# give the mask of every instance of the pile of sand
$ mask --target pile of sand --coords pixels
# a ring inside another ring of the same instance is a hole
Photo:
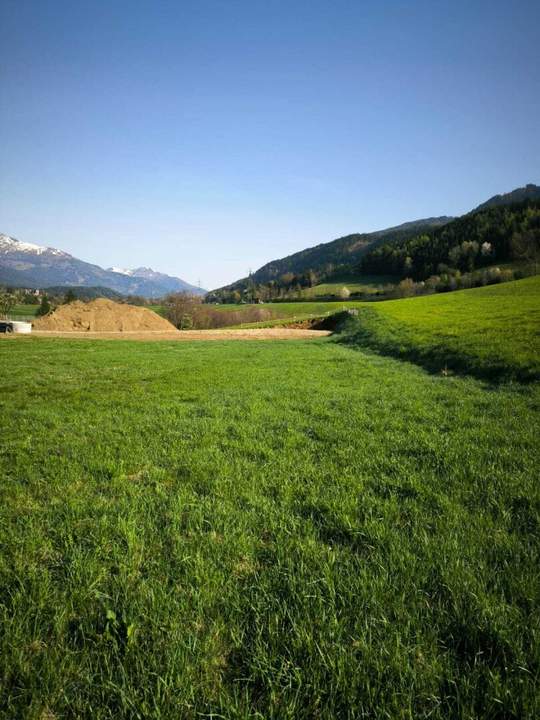
[[[87,303],[77,301],[58,307],[55,311],[44,317],[35,320],[34,326],[36,330],[49,331],[124,332],[178,332],[172,324],[153,311],[143,307],[117,303],[108,299],[100,298]]]

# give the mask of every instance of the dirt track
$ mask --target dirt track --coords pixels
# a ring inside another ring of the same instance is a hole
[[[8,335],[3,337],[56,337],[74,339],[103,339],[126,340],[161,341],[211,341],[234,340],[292,340],[320,338],[331,334],[330,331],[320,330],[280,328],[259,328],[255,329],[221,329],[166,332],[154,331],[93,332],[89,331],[73,331],[67,332],[34,330],[30,336],[18,335]]]

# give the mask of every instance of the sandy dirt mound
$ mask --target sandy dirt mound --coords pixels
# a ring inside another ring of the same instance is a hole
[[[100,298],[87,303],[76,301],[59,307],[52,313],[33,322],[35,329],[41,331],[74,332],[156,332],[179,333],[171,323],[147,308],[125,304],[120,304],[108,299]]]

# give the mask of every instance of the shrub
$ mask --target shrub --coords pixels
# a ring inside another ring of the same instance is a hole
[[[13,308],[16,303],[16,296],[11,293],[7,292],[0,294],[0,316],[7,316]]]
[[[415,289],[416,289],[414,281],[410,278],[406,278],[400,282],[397,288],[397,293],[399,297],[407,297],[415,294]]]
[[[173,325],[179,329],[190,329],[193,325],[193,318],[197,307],[201,305],[201,299],[188,293],[182,292],[169,294],[165,299],[165,316]]]

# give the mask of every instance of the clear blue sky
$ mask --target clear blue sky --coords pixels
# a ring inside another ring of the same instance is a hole
[[[419,217],[462,213],[494,194],[540,179],[540,3],[536,0],[428,0],[424,1],[362,0],[242,0],[128,0],[1,0],[0,123],[1,161],[0,230],[25,241],[53,245],[100,265],[150,266],[211,288],[233,280],[269,260],[345,234],[382,228]]]

